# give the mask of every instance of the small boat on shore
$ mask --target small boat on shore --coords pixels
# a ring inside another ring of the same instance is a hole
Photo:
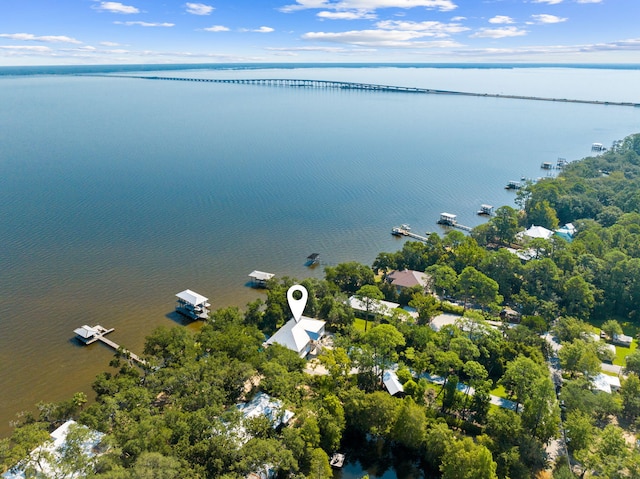
[[[345,460],[345,454],[341,453],[334,453],[331,458],[330,461],[330,465],[333,467],[338,468],[342,468],[344,464]]]

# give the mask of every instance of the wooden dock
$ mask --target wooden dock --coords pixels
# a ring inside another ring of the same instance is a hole
[[[146,365],[147,362],[134,353],[122,347],[118,344],[106,338],[106,334],[113,332],[115,328],[106,329],[100,325],[92,327],[84,326],[75,330],[74,331],[78,339],[86,345],[89,345],[99,341],[116,351],[120,352],[127,357],[141,365]]]

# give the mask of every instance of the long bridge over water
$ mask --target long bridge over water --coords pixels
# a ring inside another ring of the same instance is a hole
[[[97,76],[154,80],[176,81],[214,83],[250,85],[256,85],[274,87],[288,87],[320,89],[356,90],[378,92],[391,92],[425,94],[453,95],[507,99],[527,100],[557,102],[603,105],[640,107],[640,103],[612,101],[571,99],[533,96],[470,92],[422,88],[339,81],[303,79],[214,79],[179,77],[153,76],[121,75],[100,75],[92,74],[86,76]]]

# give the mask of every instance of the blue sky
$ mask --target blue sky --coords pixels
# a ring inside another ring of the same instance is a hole
[[[640,0],[210,0],[189,2],[170,0],[125,0],[121,2],[94,0],[1,0],[0,5],[0,65],[40,65],[73,64],[261,62],[552,62],[640,63]]]

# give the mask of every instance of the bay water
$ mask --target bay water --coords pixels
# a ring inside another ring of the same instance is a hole
[[[106,369],[114,352],[99,344],[81,348],[73,338],[73,330],[84,324],[116,328],[109,338],[134,352],[142,351],[145,336],[158,326],[181,327],[174,319],[175,294],[188,288],[209,297],[213,307],[242,306],[264,294],[247,286],[248,274],[255,269],[298,278],[323,277],[323,266],[352,260],[371,265],[378,252],[400,249],[404,240],[390,236],[391,227],[408,222],[416,233],[439,231],[436,222],[441,212],[457,213],[459,222],[473,227],[484,220],[475,214],[480,204],[513,205],[514,193],[503,189],[507,181],[544,176],[539,164],[563,158],[573,161],[589,155],[592,142],[610,143],[640,130],[640,108],[484,98],[148,80],[129,78],[65,74],[4,74],[0,73],[0,437],[10,433],[9,423],[21,410],[32,410],[36,402],[65,400],[79,390],[91,394],[90,384],[95,375]],[[308,66],[189,69],[139,74],[212,78],[312,78],[480,92],[639,102],[640,70],[591,68],[365,67]],[[306,256],[319,252],[322,265],[312,270],[305,266]]]

